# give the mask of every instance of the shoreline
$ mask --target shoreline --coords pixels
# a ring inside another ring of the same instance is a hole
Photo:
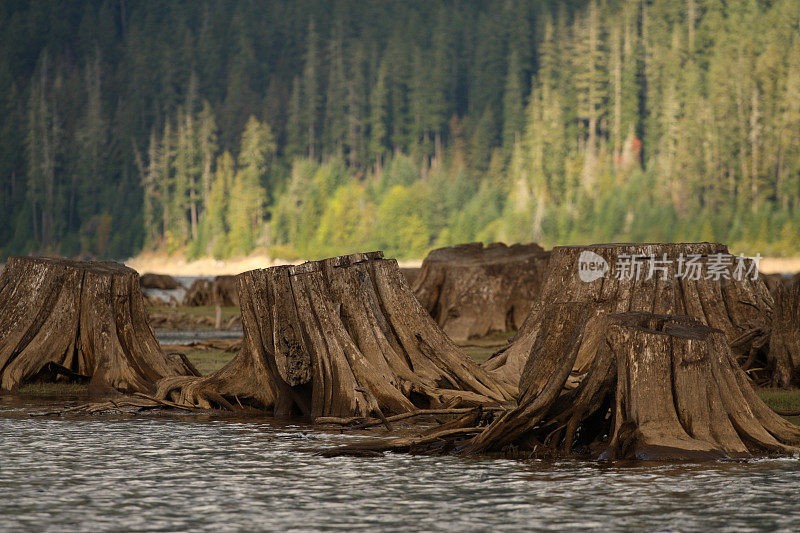
[[[183,256],[175,255],[171,256],[153,253],[144,253],[124,261],[125,265],[137,271],[140,275],[145,273],[164,274],[175,276],[204,276],[233,275],[250,270],[275,266],[302,263],[304,259],[290,260],[269,257],[265,254],[256,254],[222,260],[206,257],[190,260]],[[400,268],[416,268],[421,265],[422,259],[416,260],[397,260]]]
[[[222,260],[206,257],[190,260],[180,255],[169,255],[147,252],[125,260],[124,264],[132,268],[141,274],[148,273],[163,274],[183,276],[204,276],[233,275],[250,270],[282,265],[303,263],[304,259],[290,260],[274,258],[262,253]],[[760,272],[766,274],[792,274],[800,272],[800,256],[793,257],[762,257],[759,268]],[[423,259],[412,260],[397,260],[400,268],[420,268]]]

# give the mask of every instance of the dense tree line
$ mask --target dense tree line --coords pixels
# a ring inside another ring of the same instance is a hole
[[[619,240],[723,240],[743,251],[789,254],[800,249],[800,9],[796,0],[707,0],[289,1],[143,1],[30,2],[9,0],[0,4],[0,248],[2,255],[35,251],[119,258],[146,248],[225,257],[263,248],[277,255],[312,257],[376,247],[398,256],[418,256],[434,246],[474,240],[538,241],[548,244]]]

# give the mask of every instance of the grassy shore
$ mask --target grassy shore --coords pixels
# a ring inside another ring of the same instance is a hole
[[[195,329],[213,329],[216,318],[214,306],[183,306],[179,307],[161,306],[148,306],[147,310],[150,317],[151,325],[156,329],[190,330]],[[240,317],[240,307],[222,307],[221,312],[222,318],[221,322],[223,329],[232,319]]]
[[[186,356],[202,375],[207,375],[220,369],[232,359],[237,354],[220,350],[192,350],[185,353]]]

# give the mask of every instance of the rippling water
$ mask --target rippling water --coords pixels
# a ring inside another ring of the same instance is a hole
[[[204,530],[211,531],[256,530],[376,529],[393,530],[544,530],[609,529],[684,530],[796,529],[800,523],[800,460],[790,459],[702,465],[604,465],[576,461],[556,462],[464,459],[453,457],[421,457],[388,454],[382,458],[319,458],[309,451],[347,442],[357,436],[311,431],[309,427],[257,421],[218,420],[208,417],[122,416],[95,418],[29,418],[30,409],[0,401],[0,529],[16,531]]]

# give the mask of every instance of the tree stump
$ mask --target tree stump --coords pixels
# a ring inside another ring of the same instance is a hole
[[[453,339],[460,340],[485,336],[490,333],[516,330],[521,326],[538,296],[545,276],[549,254],[536,244],[506,246],[501,243],[494,243],[484,247],[482,243],[472,243],[433,250],[425,259],[413,288],[418,299],[445,332]]]
[[[183,306],[202,306],[211,305],[212,301],[212,282],[207,279],[200,278],[195,280],[191,285],[184,296],[182,303]]]
[[[215,329],[221,329],[222,309],[223,306],[239,306],[240,302],[238,292],[236,277],[230,275],[216,276],[212,286],[212,298],[215,308]]]
[[[507,412],[467,444],[466,452],[473,453],[513,449],[520,451],[587,452],[601,458],[625,458],[679,460],[711,459],[725,456],[742,457],[763,453],[796,454],[800,440],[800,429],[770,410],[756,395],[730,349],[725,334],[692,318],[634,312],[596,316],[583,303],[562,303],[548,306],[521,382],[521,398],[517,408]]]
[[[149,324],[136,271],[119,264],[108,262],[86,262],[48,258],[12,257],[0,278],[0,389],[9,391],[26,382],[55,377],[88,381],[90,392],[105,392],[111,389],[122,392],[153,392],[157,381],[164,377],[197,374],[189,363],[166,356],[162,351]]]
[[[226,307],[235,307],[240,306],[236,276],[232,275],[221,275],[214,278],[212,285],[212,299],[215,305]]]
[[[413,287],[417,280],[420,273],[420,268],[411,267],[407,267],[403,268],[401,266],[400,270],[409,285]]]
[[[314,417],[354,417],[404,412],[443,405],[497,405],[511,399],[511,388],[495,380],[467,357],[436,325],[414,297],[395,261],[383,259],[381,251],[246,272],[237,277],[244,335],[242,350],[225,368],[202,379],[174,378],[161,381],[158,396],[189,406],[233,408],[238,405],[273,410],[278,417],[299,414]]]
[[[794,282],[788,289],[783,286],[777,287],[774,293],[775,297],[775,308],[769,338],[769,350],[767,363],[773,370],[774,377],[773,382],[780,384],[796,383],[800,372],[800,284]]]
[[[174,290],[181,287],[179,283],[171,276],[163,274],[145,273],[140,278],[140,287],[145,288],[167,290]]]
[[[722,331],[744,368],[754,374],[761,373],[765,381],[782,386],[790,384],[785,373],[770,360],[768,347],[774,303],[763,281],[754,275],[752,261],[730,255],[724,245],[709,243],[684,244],[617,244],[559,247],[553,248],[548,275],[540,298],[516,336],[484,364],[484,368],[511,384],[517,382],[550,306],[558,303],[579,302],[596,315],[634,311],[650,312],[657,314],[690,316],[707,325]],[[618,265],[627,273],[628,259],[636,256],[645,265],[653,264],[664,270],[617,277]],[[606,272],[588,270],[593,257],[598,269],[605,268]],[[745,275],[739,277],[736,268],[743,268]],[[699,278],[695,279],[694,272],[700,272]],[[651,257],[660,263],[650,263]],[[686,265],[689,257],[693,266]]]

